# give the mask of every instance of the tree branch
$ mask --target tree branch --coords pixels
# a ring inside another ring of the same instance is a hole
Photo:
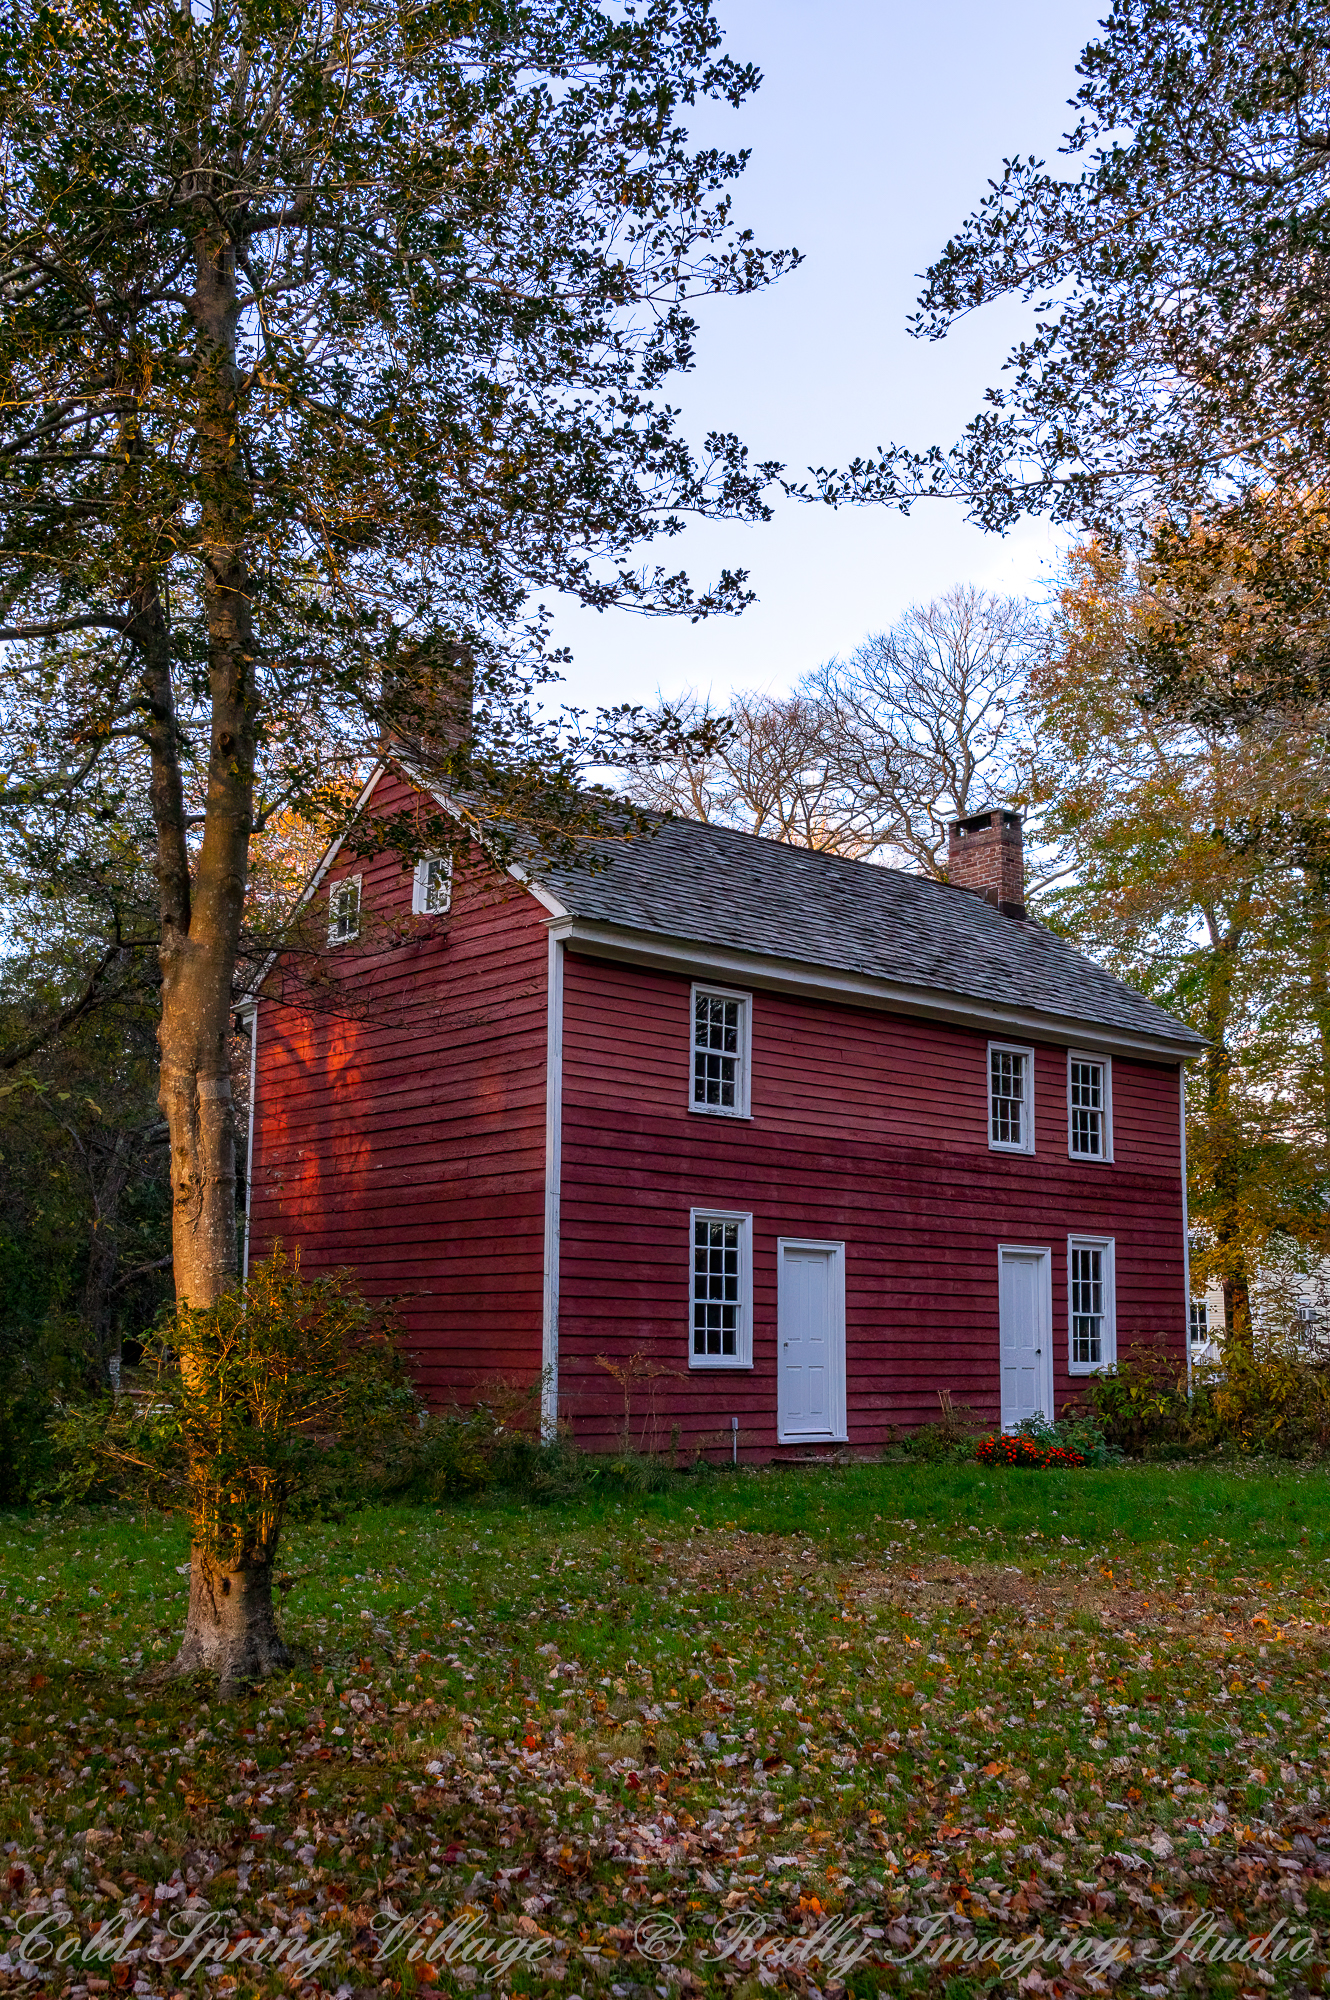
[[[12,1069],[58,1036],[94,1007],[99,999],[106,974],[113,961],[121,955],[123,947],[117,942],[107,947],[94,968],[81,995],[37,1032],[15,1048],[0,1053],[0,1071]]]

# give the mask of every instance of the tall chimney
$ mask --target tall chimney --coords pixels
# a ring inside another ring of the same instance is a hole
[[[425,762],[446,760],[469,746],[472,740],[475,668],[473,654],[467,645],[436,638],[424,646],[403,650],[381,670],[382,755],[396,743]]]
[[[984,897],[1004,915],[1021,920],[1025,917],[1022,819],[1018,813],[995,809],[952,822],[949,829],[948,883]]]

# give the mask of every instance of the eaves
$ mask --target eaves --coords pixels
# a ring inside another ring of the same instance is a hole
[[[956,992],[915,986],[868,974],[780,958],[575,916],[558,907],[554,898],[543,894],[539,900],[551,911],[550,934],[585,955],[690,977],[709,976],[732,983],[845,1005],[876,1008],[990,1033],[999,1030],[1101,1051],[1180,1063],[1199,1057],[1206,1044],[1198,1037],[1170,1039],[1073,1014],[1058,1014]]]

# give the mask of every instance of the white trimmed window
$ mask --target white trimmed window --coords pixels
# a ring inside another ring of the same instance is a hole
[[[1090,1374],[1113,1364],[1116,1357],[1115,1318],[1114,1241],[1106,1238],[1068,1237],[1069,1328],[1069,1366],[1071,1374]]]
[[[1068,1056],[1068,1079],[1069,1153],[1072,1158],[1108,1162],[1112,1160],[1111,1061],[1071,1050]]]
[[[1205,1299],[1189,1301],[1189,1330],[1191,1346],[1204,1345],[1209,1340],[1208,1304]]]
[[[1029,1047],[991,1042],[988,1046],[989,1087],[989,1144],[991,1149],[1030,1153],[1034,1151],[1033,1085],[1034,1053]]]
[[[330,889],[328,938],[330,944],[338,944],[355,939],[359,936],[362,877],[356,874],[337,883]]]
[[[752,1289],[751,1214],[695,1209],[690,1214],[691,1255],[689,1360],[692,1368],[746,1368],[752,1365]]]
[[[450,909],[452,882],[452,859],[450,855],[434,857],[424,857],[416,863],[414,872],[412,909],[414,914],[444,914]]]
[[[724,1116],[745,1117],[750,1115],[749,1089],[751,996],[725,989],[696,985],[692,988],[691,1073],[691,1107],[695,1110]]]

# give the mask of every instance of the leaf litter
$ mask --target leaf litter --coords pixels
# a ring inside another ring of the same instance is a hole
[[[219,1944],[187,1983],[223,1992],[571,1992],[637,1999],[652,1992],[905,1987],[956,1994],[956,1966],[929,1964],[930,1941],[1053,1936],[1163,1940],[1205,1920],[1210,1963],[1030,1965],[1018,1979],[975,1965],[973,1990],[1172,1992],[1180,1982],[1237,1992],[1321,1990],[1330,1882],[1330,1595],[1323,1565],[1240,1568],[1240,1552],[1157,1547],[967,1562],[927,1553],[909,1523],[887,1523],[851,1557],[829,1556],[813,1538],[693,1524],[651,1528],[626,1509],[593,1527],[528,1511],[495,1532],[482,1508],[375,1510],[343,1530],[306,1528],[293,1540],[287,1631],[300,1653],[294,1674],[228,1704],[153,1667],[177,1621],[184,1586],[169,1530],[112,1541],[141,1552],[104,1568],[95,1514],[18,1527],[3,1549],[1,1990],[169,1995],[187,1988],[177,1940],[206,1913]],[[118,1964],[32,1963],[14,1929],[45,1917],[53,1937],[140,1925]],[[500,1969],[422,1950],[449,1927],[533,1942],[539,1957]],[[1280,1922],[1317,1940],[1299,1965],[1225,1964],[1222,1947]],[[770,1939],[811,1940],[811,1955],[771,1963],[717,1951],[726,1918]],[[837,1925],[861,1938],[868,1956],[845,1976],[817,1942]],[[287,1967],[226,1957],[245,1936],[282,1940]],[[88,1617],[80,1566],[92,1560],[116,1606]],[[335,1956],[301,1964],[298,1944],[333,1935]]]

